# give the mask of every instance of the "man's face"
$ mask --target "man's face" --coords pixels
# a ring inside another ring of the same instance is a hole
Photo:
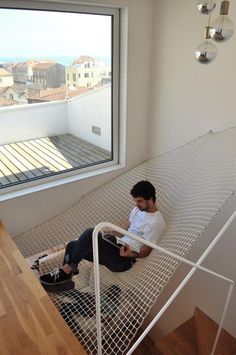
[[[148,211],[148,210],[150,206],[150,200],[146,200],[142,197],[136,197],[138,198],[134,198],[135,204],[136,202],[136,207],[141,211]]]

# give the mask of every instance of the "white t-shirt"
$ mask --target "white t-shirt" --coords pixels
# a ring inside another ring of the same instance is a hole
[[[131,211],[129,220],[130,226],[128,230],[136,235],[141,237],[146,240],[157,244],[163,233],[165,229],[165,222],[159,210],[153,213],[148,212],[144,211],[141,211],[136,207]],[[134,245],[140,249],[143,245],[143,244],[137,241],[126,235],[122,239],[125,243],[131,246]]]

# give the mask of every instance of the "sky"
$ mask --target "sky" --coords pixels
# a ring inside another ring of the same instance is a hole
[[[70,13],[64,13],[44,11],[0,9],[0,57],[30,57],[42,56],[75,56],[84,54],[96,56],[106,56],[110,57],[111,53],[111,16]]]

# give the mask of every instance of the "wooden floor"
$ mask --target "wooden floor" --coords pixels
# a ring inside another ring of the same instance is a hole
[[[105,150],[83,140],[70,134],[65,134],[63,135],[41,138],[3,145],[0,146],[0,188],[7,187],[11,185],[29,181],[66,171],[89,166],[111,160],[111,153]]]

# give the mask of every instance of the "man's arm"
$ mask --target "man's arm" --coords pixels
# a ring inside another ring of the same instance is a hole
[[[146,245],[144,245],[140,248],[140,252],[139,252],[137,257],[141,258],[144,257],[148,256],[152,250],[152,248]]]

